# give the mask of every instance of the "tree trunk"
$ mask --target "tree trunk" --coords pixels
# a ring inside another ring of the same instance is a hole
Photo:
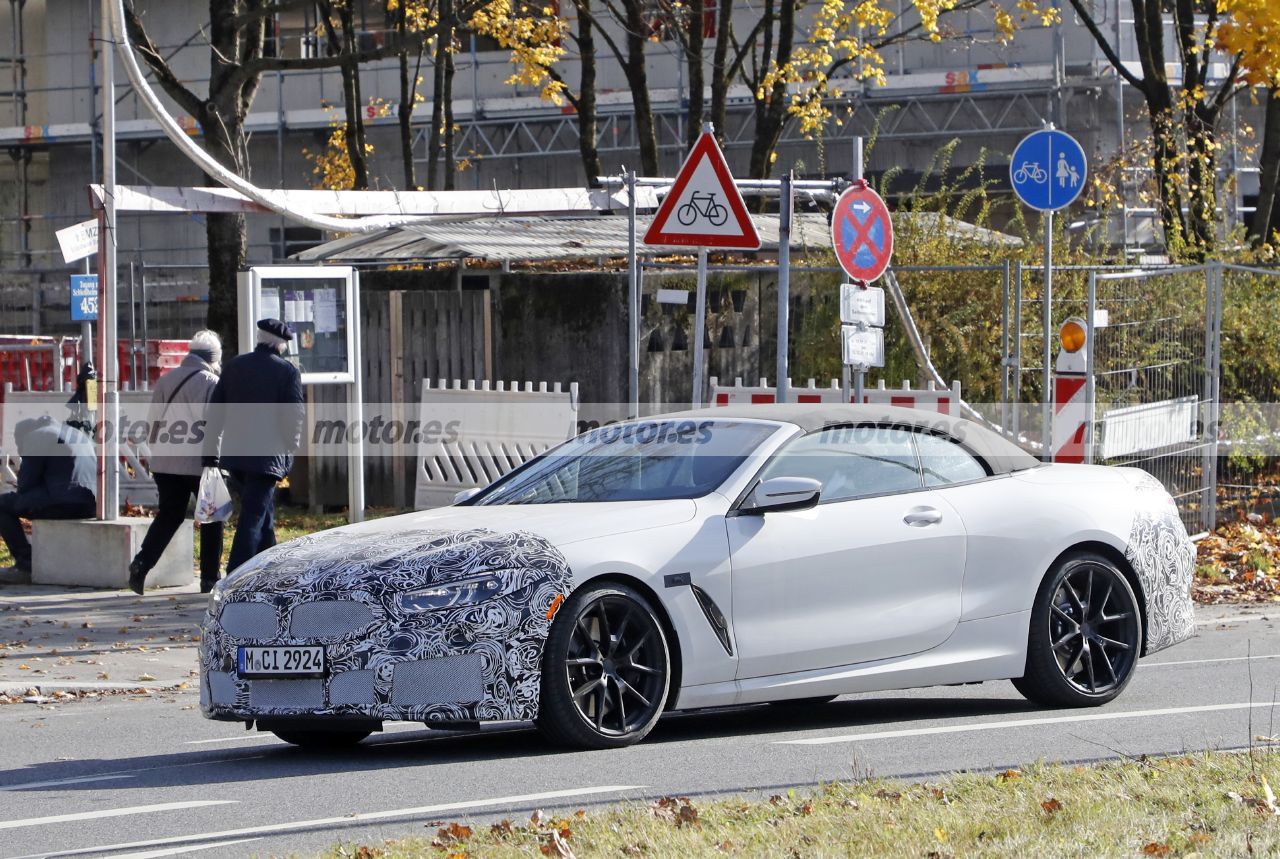
[[[730,40],[730,26],[732,18],[733,5],[732,0],[717,0],[717,25],[712,63],[711,104],[711,121],[715,127],[715,133],[722,146],[725,140],[727,109],[727,90],[729,86],[728,71],[726,67]]]
[[[1276,203],[1280,190],[1280,87],[1269,92],[1266,102],[1262,134],[1262,147],[1260,157],[1259,193],[1250,230],[1250,238],[1257,243],[1266,243],[1272,240],[1276,231],[1280,230],[1280,206]]]
[[[229,358],[237,352],[238,321],[237,316],[238,274],[247,266],[247,235],[246,220],[243,214],[212,213],[206,215],[206,237],[208,253],[209,302],[207,308],[207,326],[220,335]],[[206,148],[220,163],[248,179],[250,174],[243,118],[234,108],[221,115],[220,121],[205,123]],[[205,185],[216,186],[220,184],[205,176]]]
[[[416,190],[416,182],[412,135],[412,115],[416,99],[416,73],[410,73],[409,50],[407,44],[407,0],[403,0],[399,4],[395,23],[398,41],[398,52],[400,95],[397,111],[401,152],[404,174],[404,190],[411,191]],[[421,58],[421,49],[417,55]]]
[[[1186,129],[1188,161],[1188,209],[1187,220],[1189,237],[1194,244],[1195,255],[1199,257],[1214,245],[1216,240],[1216,159],[1214,144],[1216,134],[1217,112],[1202,102],[1184,110],[1184,124]]]
[[[453,108],[453,86],[455,75],[454,52],[452,48],[446,53],[445,82],[444,128],[444,152],[443,156],[444,190],[454,190],[456,177],[455,134],[455,126]]]
[[[1167,86],[1152,86],[1146,95],[1146,99],[1153,140],[1153,170],[1157,191],[1156,205],[1159,210],[1166,246],[1187,240],[1187,231],[1182,212],[1183,197],[1180,187],[1179,163],[1180,157],[1171,94]]]
[[[452,41],[452,0],[439,0],[439,19],[435,33],[436,42],[433,54],[434,65],[433,79],[432,122],[428,143],[426,187],[430,190],[438,190],[437,167],[441,152],[444,127],[445,89],[445,74],[447,58]]]
[[[623,70],[633,97],[634,120],[641,165],[641,174],[649,176],[659,176],[659,153],[652,107],[647,80],[645,49],[648,26],[645,16],[645,0],[626,0],[625,6],[626,24],[626,55]]]
[[[591,0],[579,0],[577,40],[580,56],[580,86],[577,107],[580,152],[588,186],[595,187],[597,178],[603,174],[603,168],[598,149],[597,100],[596,92],[597,60],[593,29],[589,12]]]
[[[757,100],[755,105],[756,125],[749,165],[750,178],[765,179],[770,175],[777,145],[787,121],[787,90],[785,82],[779,81],[766,92],[764,101]],[[774,63],[778,68],[788,64],[794,39],[795,3],[783,0],[778,15],[778,30]],[[768,47],[772,40],[768,37],[773,25],[769,22],[766,29],[766,52],[762,59],[761,70],[769,67]],[[771,0],[766,5],[766,14],[773,14],[773,4]]]
[[[705,4],[704,0],[690,0],[688,13],[687,56],[689,88],[687,147],[691,150],[700,135],[704,119],[704,89],[705,85],[704,66],[704,20]]]

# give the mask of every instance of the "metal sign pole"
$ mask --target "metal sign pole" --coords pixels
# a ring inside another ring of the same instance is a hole
[[[96,365],[93,350],[93,323],[87,320],[81,322],[81,341],[79,353],[81,367],[85,364]],[[84,262],[84,274],[92,274],[91,266],[88,257]],[[92,409],[96,409],[96,404],[85,404]],[[76,367],[78,377],[80,367]]]
[[[702,391],[703,391],[706,308],[707,250],[699,247],[697,261],[696,292],[695,299],[696,303],[694,327],[694,340],[692,402],[694,408],[702,407],[703,402]]]
[[[779,211],[778,291],[777,328],[776,395],[775,402],[784,403],[788,401],[789,371],[788,353],[789,343],[790,240],[793,203],[793,172],[789,169],[781,181]]]
[[[852,158],[851,179],[856,182],[863,179],[863,137],[855,136],[852,140]],[[841,376],[843,402],[847,403],[851,401],[851,377],[849,365],[842,363]],[[861,402],[861,378],[860,376],[857,396],[854,402]]]
[[[99,322],[103,361],[99,369],[105,426],[102,435],[101,457],[103,466],[102,491],[98,507],[100,520],[112,521],[119,516],[119,401],[118,397],[119,363],[117,355],[116,213],[115,208],[116,186],[115,103],[114,79],[115,43],[118,36],[110,25],[112,19],[111,0],[102,0],[101,15],[107,48],[99,52],[102,66],[101,105],[103,136],[102,180],[103,184],[102,219],[100,230],[99,278],[100,297]]]
[[[1052,258],[1054,213],[1049,211],[1044,214],[1044,281],[1042,294],[1043,304],[1042,312],[1043,334],[1042,429],[1043,448],[1042,455],[1043,461],[1052,461],[1051,443],[1052,397]]]
[[[359,272],[353,270],[350,288],[351,299],[348,310],[355,361],[351,368],[352,382],[346,386],[348,391],[348,425],[357,427],[357,432],[348,437],[348,523],[364,522],[365,504],[364,457],[364,429],[361,326]]]
[[[635,171],[630,171],[625,178],[628,192],[628,328],[629,335],[628,418],[635,418],[639,417],[639,333],[640,329],[639,310],[640,302],[638,284],[637,236],[636,177]]]

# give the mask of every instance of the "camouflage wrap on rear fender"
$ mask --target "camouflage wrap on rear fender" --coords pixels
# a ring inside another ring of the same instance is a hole
[[[1136,573],[1142,588],[1146,606],[1146,654],[1155,653],[1195,635],[1194,614],[1191,590],[1195,559],[1195,549],[1176,508],[1162,484],[1150,474],[1139,480],[1135,488],[1137,506],[1125,555]]]

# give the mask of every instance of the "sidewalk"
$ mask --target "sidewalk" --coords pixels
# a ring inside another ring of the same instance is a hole
[[[194,583],[188,587],[157,589],[140,598],[129,591],[101,591],[73,588],[8,584],[0,585],[0,697],[24,696],[33,688],[46,697],[58,693],[107,693],[141,689],[196,688],[198,629],[208,599]]]

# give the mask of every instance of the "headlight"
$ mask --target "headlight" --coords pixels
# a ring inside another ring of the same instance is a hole
[[[409,612],[422,612],[475,603],[500,595],[503,587],[503,580],[499,575],[491,574],[483,576],[451,581],[423,589],[404,593],[399,596],[399,604],[402,610]]]
[[[216,583],[210,592],[207,607],[207,613],[212,617],[216,617],[218,607],[223,599],[223,586],[225,579]]]

